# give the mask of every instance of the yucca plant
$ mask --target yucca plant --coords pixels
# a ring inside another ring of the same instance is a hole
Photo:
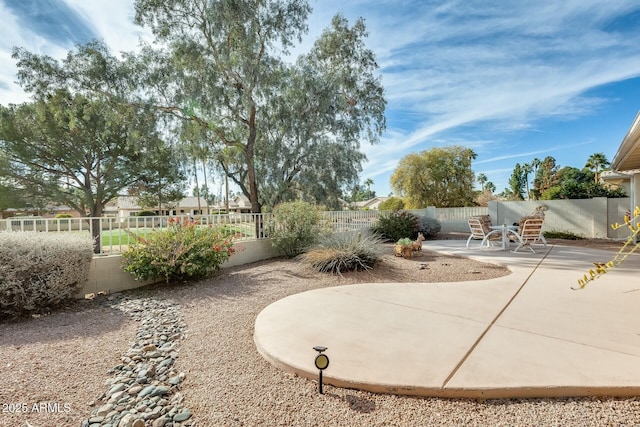
[[[343,233],[326,235],[321,237],[319,243],[303,254],[298,257],[303,263],[308,265],[316,271],[337,274],[348,271],[358,271],[371,269],[375,263],[379,260],[381,251],[379,246],[382,242],[382,238],[378,235],[374,234],[363,234],[360,232]]]

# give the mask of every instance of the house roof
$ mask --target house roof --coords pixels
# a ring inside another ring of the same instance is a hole
[[[613,184],[620,184],[625,182],[629,182],[633,176],[631,174],[624,172],[604,171],[600,173],[600,180]]]
[[[634,121],[629,129],[612,161],[612,169],[616,171],[628,171],[640,169],[640,111],[636,116]]]
[[[194,209],[198,208],[198,197],[194,197],[193,196],[189,197],[186,197],[180,200],[177,205],[177,208],[185,208]],[[207,206],[207,202],[205,198],[200,197],[200,207],[202,208],[206,208]]]
[[[137,210],[142,209],[138,202],[138,198],[135,196],[118,196],[116,199],[108,204],[114,203],[118,209],[131,210]]]
[[[372,206],[378,203],[378,204],[388,199],[390,197],[374,197],[374,198],[367,200],[353,203],[355,204],[353,205],[359,208],[364,208]]]

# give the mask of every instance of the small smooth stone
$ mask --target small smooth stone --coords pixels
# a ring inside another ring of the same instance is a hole
[[[143,397],[148,395],[154,391],[156,387],[152,385],[150,385],[143,389],[138,395],[139,397]]]
[[[134,385],[136,386],[132,386],[128,391],[129,394],[136,394],[140,392],[143,388],[143,386],[139,385]]]
[[[99,408],[98,409],[95,415],[96,416],[104,416],[108,414],[113,408],[114,406],[111,404],[106,404],[104,405],[103,405]]]
[[[188,409],[185,409],[185,410],[173,416],[173,421],[176,422],[180,422],[185,421],[190,418],[192,414],[191,413]]]
[[[109,403],[113,403],[118,401],[125,393],[125,392],[123,389],[112,394],[109,400]]]
[[[157,348],[154,344],[150,344],[145,346],[141,349],[146,352],[152,351],[155,351]]]
[[[160,387],[156,387],[151,394],[153,396],[157,396],[167,394],[169,390],[169,388],[165,386],[158,386]]]

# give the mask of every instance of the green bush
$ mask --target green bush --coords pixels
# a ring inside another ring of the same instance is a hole
[[[293,257],[302,253],[309,247],[314,244],[323,232],[323,228],[321,220],[321,213],[318,208],[308,203],[300,201],[283,203],[275,207],[273,211],[272,216],[265,221],[265,229],[267,234],[272,240],[273,245],[283,254],[288,257]]]
[[[379,234],[389,241],[396,241],[404,237],[411,238],[417,237],[418,223],[418,218],[414,215],[405,211],[394,211],[390,213],[381,214],[373,228],[374,233]]]
[[[138,243],[130,246],[128,250],[122,253],[124,260],[122,266],[124,270],[131,273],[139,280],[154,280],[163,279],[167,282],[174,281],[183,281],[210,277],[234,253],[231,238],[223,236],[217,229],[210,227],[200,227],[187,220],[181,221],[176,218],[170,218],[167,229],[154,230],[144,238],[137,237]]]
[[[380,237],[376,235],[363,235],[359,232],[350,232],[346,233],[329,234],[321,237],[318,244],[305,253],[298,257],[301,261],[317,271],[338,274],[347,271],[352,271],[367,270],[373,267],[375,263],[379,260],[381,251],[379,245],[382,241]]]
[[[61,214],[56,214],[55,217],[56,219],[65,218],[73,218],[73,215],[66,213],[59,213]]]
[[[154,212],[149,210],[143,210],[145,211],[141,211],[137,213],[136,212],[136,216],[140,217],[145,216],[158,216],[157,213]]]
[[[16,317],[45,310],[68,301],[78,294],[87,282],[93,254],[93,242],[88,236],[72,233],[10,232],[0,232],[0,318]]]
[[[414,241],[409,238],[400,238],[396,243],[397,245],[404,246],[410,246],[412,245]]]
[[[419,217],[418,224],[418,231],[422,233],[425,238],[431,238],[436,236],[441,230],[441,224],[439,220],[427,216]]]
[[[379,204],[378,209],[381,210],[401,210],[405,208],[405,204],[403,199],[395,197],[391,197]]]

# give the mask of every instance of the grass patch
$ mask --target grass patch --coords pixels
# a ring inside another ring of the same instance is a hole
[[[146,238],[154,231],[150,229],[137,229],[129,230],[130,234],[129,234],[123,230],[106,230],[102,232],[102,246],[105,247],[125,245],[128,245],[137,243],[136,236]]]

